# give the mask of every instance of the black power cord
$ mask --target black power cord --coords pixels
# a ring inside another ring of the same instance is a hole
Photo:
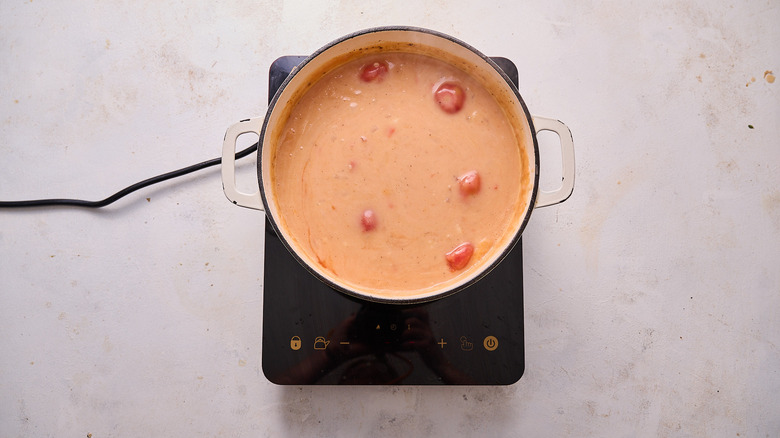
[[[50,207],[55,206],[64,206],[88,208],[100,208],[108,205],[127,195],[140,189],[166,180],[178,177],[200,170],[217,165],[221,163],[221,157],[219,157],[173,171],[149,178],[131,185],[108,197],[102,200],[96,201],[90,201],[75,199],[48,199],[13,201],[0,201],[0,208]],[[242,158],[257,150],[258,142],[235,154],[235,158],[238,159]]]

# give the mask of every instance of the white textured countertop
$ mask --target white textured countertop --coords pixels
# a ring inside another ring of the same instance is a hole
[[[519,383],[506,387],[274,387],[260,369],[263,214],[230,205],[223,195],[217,167],[151,187],[99,212],[58,208],[0,212],[0,436],[130,437],[135,436],[722,436],[775,437],[780,435],[780,118],[780,82],[770,80],[780,72],[780,4],[775,1],[587,2],[583,1],[505,2],[441,1],[378,4],[352,1],[328,2],[101,2],[32,0],[0,3],[0,200],[60,197],[99,199],[141,179],[218,156],[227,125],[265,112],[269,63],[281,55],[306,54],[347,33],[376,25],[409,24],[450,33],[489,55],[511,58],[519,67],[520,91],[532,113],[564,120],[574,134],[577,164],[575,193],[565,204],[536,211],[524,235],[526,371]],[[253,186],[253,159],[246,159],[238,178],[245,187]]]

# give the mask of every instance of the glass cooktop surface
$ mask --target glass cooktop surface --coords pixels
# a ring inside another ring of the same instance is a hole
[[[266,220],[263,309],[262,370],[271,382],[282,385],[509,385],[519,380],[524,371],[522,239],[501,263],[480,281],[453,295],[433,302],[403,306],[362,301],[336,291],[317,279],[298,263],[279,239],[270,223]],[[269,97],[273,96],[294,67],[306,58],[299,56],[283,56],[271,65],[269,79]],[[492,58],[517,85],[517,67],[507,58]]]

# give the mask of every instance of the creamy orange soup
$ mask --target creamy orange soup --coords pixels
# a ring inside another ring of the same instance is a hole
[[[272,183],[281,216],[280,224],[312,262],[348,284],[392,297],[410,296],[478,269],[506,240],[506,234],[516,222],[521,198],[523,173],[520,145],[501,107],[483,86],[463,71],[428,56],[401,52],[372,55],[349,62],[325,74],[295,103],[272,159]]]

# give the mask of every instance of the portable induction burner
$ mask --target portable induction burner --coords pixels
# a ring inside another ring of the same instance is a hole
[[[519,380],[524,371],[522,239],[499,265],[481,280],[468,288],[448,297],[432,302],[408,306],[381,304],[359,300],[336,291],[318,280],[294,259],[266,220],[262,354],[262,367],[265,375],[271,382],[282,385],[509,385]],[[305,57],[285,56],[275,61],[270,68],[269,99],[289,74]],[[492,58],[517,86],[517,67],[507,58]]]

